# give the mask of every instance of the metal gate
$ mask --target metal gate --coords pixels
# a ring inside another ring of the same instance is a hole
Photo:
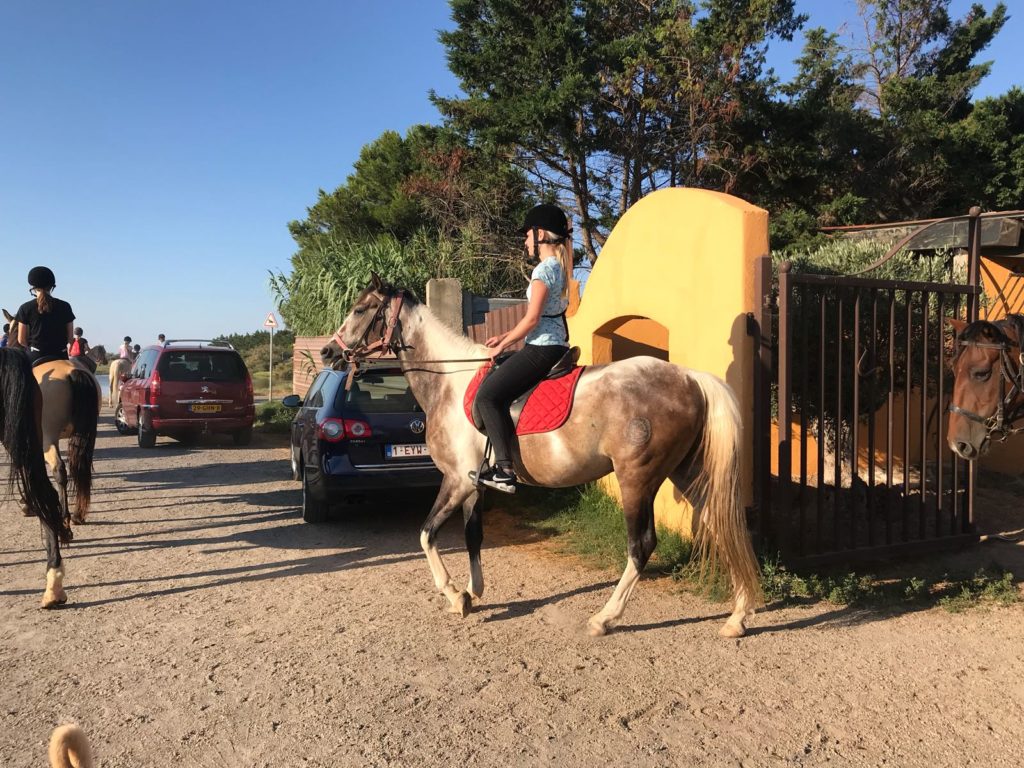
[[[755,523],[764,549],[778,552],[790,563],[841,562],[936,547],[953,546],[975,540],[973,500],[974,470],[971,464],[955,457],[945,443],[948,399],[952,388],[950,335],[944,331],[945,318],[977,318],[978,294],[976,247],[970,250],[967,285],[793,273],[788,262],[780,264],[776,278],[768,256],[758,262],[759,314],[750,318],[755,340]]]

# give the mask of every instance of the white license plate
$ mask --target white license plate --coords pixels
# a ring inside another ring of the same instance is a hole
[[[405,458],[430,456],[427,444],[386,444],[385,449],[386,457],[390,459],[395,458]]]

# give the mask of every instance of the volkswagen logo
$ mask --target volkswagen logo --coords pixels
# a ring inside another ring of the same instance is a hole
[[[209,393],[211,389],[207,386],[203,385],[200,389],[201,393]]]
[[[416,434],[420,434],[424,432],[425,428],[425,424],[423,420],[417,419],[413,419],[409,424],[410,431]]]

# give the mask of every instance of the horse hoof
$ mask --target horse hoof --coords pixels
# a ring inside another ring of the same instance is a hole
[[[461,592],[455,599],[449,610],[452,614],[459,614],[463,619],[471,612],[472,606],[472,601],[470,595],[466,592]]]
[[[23,516],[28,517],[34,517],[35,513],[27,506],[22,506],[22,512]]]
[[[86,516],[78,513],[71,514],[71,521],[75,524],[82,524],[86,523]]]
[[[592,619],[588,621],[588,634],[592,637],[600,637],[606,635],[608,631],[608,628],[604,622],[596,619]]]
[[[719,635],[724,638],[737,638],[742,637],[746,634],[746,630],[742,623],[737,623],[735,624],[730,622],[725,624],[719,631]]]
[[[42,602],[42,609],[52,609],[60,607],[67,603],[67,595],[63,593],[58,596],[50,595],[44,595]]]

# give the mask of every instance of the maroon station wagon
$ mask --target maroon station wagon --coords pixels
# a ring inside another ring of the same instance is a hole
[[[244,445],[250,443],[255,412],[252,379],[240,355],[229,344],[204,340],[168,340],[162,345],[148,347],[142,351],[122,384],[115,415],[118,431],[124,434],[137,433],[139,447],[152,448],[158,435],[167,435],[186,441],[205,433],[227,433],[233,437],[235,444]]]

